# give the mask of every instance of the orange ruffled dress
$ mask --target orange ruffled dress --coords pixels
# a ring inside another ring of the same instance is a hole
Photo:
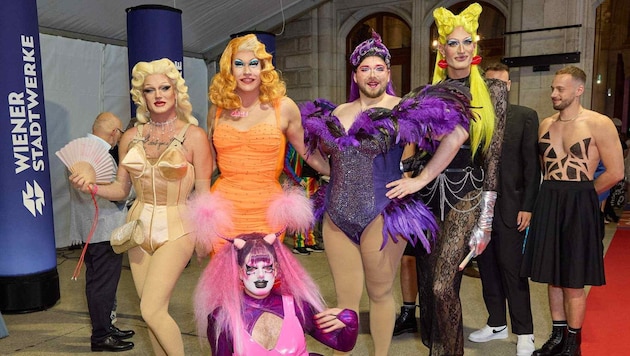
[[[128,152],[120,164],[129,172],[136,194],[136,198],[127,216],[127,221],[139,219],[143,222],[144,241],[141,246],[147,253],[151,254],[166,242],[175,240],[194,231],[194,226],[187,222],[188,210],[186,204],[189,195],[194,187],[195,175],[194,166],[188,162],[181,147],[187,129],[191,124],[187,124],[179,133],[156,161],[152,162],[147,159],[143,144],[144,140],[142,133],[143,125],[139,125],[137,134],[131,143]]]
[[[239,234],[255,232],[270,233],[277,232],[278,228],[270,226],[267,220],[268,209],[272,201],[283,193],[279,179],[283,170],[286,147],[286,139],[280,127],[280,120],[278,104],[274,102],[274,107],[276,122],[275,126],[268,123],[260,123],[245,131],[241,131],[228,124],[217,122],[222,110],[218,109],[215,118],[213,137],[213,143],[216,153],[220,176],[211,188],[212,193],[219,192],[223,198],[229,200],[232,205],[232,218],[233,226],[231,231],[219,231],[224,236],[233,237]],[[215,251],[223,244],[214,245]],[[284,233],[279,239],[284,239]]]

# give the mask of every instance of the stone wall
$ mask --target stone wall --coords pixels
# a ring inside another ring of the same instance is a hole
[[[412,88],[429,81],[429,73],[434,64],[429,62],[430,35],[429,30],[433,22],[432,11],[439,6],[451,6],[459,1],[419,0],[399,1],[350,0],[341,2],[331,1],[286,23],[283,32],[281,27],[269,31],[278,34],[276,38],[277,66],[287,84],[289,96],[297,102],[323,97],[338,103],[345,102],[346,68],[345,38],[352,27],[363,18],[374,13],[386,11],[398,15],[410,24],[412,31]],[[597,6],[604,0],[487,0],[504,14],[507,20],[507,31],[517,31],[574,25],[582,26],[563,30],[541,31],[505,36],[506,57],[513,57],[572,52],[581,52],[581,62],[575,64],[586,71],[589,79],[581,104],[590,109],[592,84],[590,80],[593,66],[595,13]],[[564,64],[550,65],[549,71],[535,72],[531,66],[511,69],[512,89],[510,100],[514,103],[528,106],[536,110],[542,119],[554,113],[549,97],[551,81],[556,70],[560,69]]]

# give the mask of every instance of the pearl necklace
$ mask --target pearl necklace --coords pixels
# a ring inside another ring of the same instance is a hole
[[[167,128],[170,134],[174,129],[174,125],[173,125],[177,118],[177,116],[174,116],[174,117],[166,121],[162,122],[158,122],[151,120],[148,122],[152,125],[156,126],[156,128],[160,128],[162,134],[166,134]]]

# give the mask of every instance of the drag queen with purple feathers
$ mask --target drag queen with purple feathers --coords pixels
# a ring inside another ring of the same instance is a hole
[[[422,202],[413,195],[437,176],[447,165],[468,136],[468,128],[471,117],[468,89],[459,84],[441,84],[419,88],[402,99],[394,95],[390,74],[391,55],[378,34],[373,33],[372,37],[357,46],[350,59],[353,68],[350,101],[335,108],[326,100],[317,100],[302,107],[303,122],[307,146],[311,153],[319,150],[330,158],[331,172],[323,208],[318,212],[323,214],[323,235],[328,259],[335,285],[338,307],[359,311],[359,305],[365,281],[370,304],[370,330],[376,356],[388,355],[395,319],[395,304],[392,288],[406,243],[420,243],[427,251],[431,251],[431,236],[435,236],[437,227],[433,214]],[[417,177],[402,179],[400,165],[404,149],[415,145],[431,153],[434,157]]]

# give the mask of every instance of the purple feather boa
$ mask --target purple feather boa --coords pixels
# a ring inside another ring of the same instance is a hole
[[[427,253],[431,253],[431,245],[435,242],[433,238],[437,235],[438,227],[434,215],[421,201],[414,199],[411,195],[401,199],[395,199],[391,201],[382,213],[384,220],[383,232],[384,240],[381,249],[385,246],[388,236],[391,236],[394,242],[398,242],[398,236],[401,236],[414,246],[419,242],[423,246]]]
[[[324,99],[319,99],[301,105],[302,122],[305,130],[305,141],[309,154],[320,148],[321,141],[333,142],[342,149],[351,146],[357,147],[360,143],[360,139],[385,133],[392,137],[393,143],[402,145],[415,142],[419,148],[433,153],[440,142],[434,139],[452,132],[458,124],[468,131],[470,120],[475,118],[471,110],[469,88],[457,83],[443,82],[435,85],[427,85],[416,89],[408,94],[390,111],[383,109],[371,109],[359,114],[346,134],[338,118],[331,115],[335,107],[331,102]]]

